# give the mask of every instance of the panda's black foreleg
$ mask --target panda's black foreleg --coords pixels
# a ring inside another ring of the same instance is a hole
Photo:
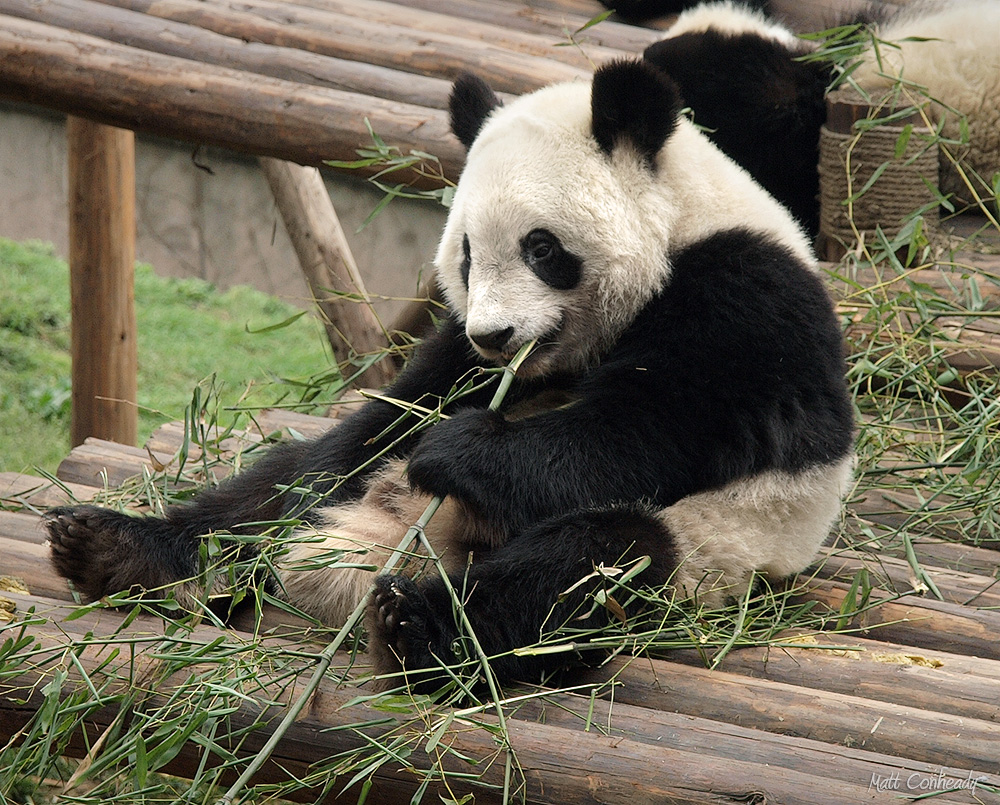
[[[269,522],[291,518],[311,519],[315,510],[363,495],[367,477],[381,466],[380,454],[401,455],[410,450],[418,435],[410,433],[415,420],[404,416],[399,405],[375,399],[318,439],[274,445],[242,472],[217,487],[200,491],[191,501],[166,508],[163,518],[129,516],[91,506],[63,507],[48,512],[46,519],[54,567],[90,600],[137,586],[151,590],[198,574],[203,535],[222,532],[240,535],[261,533]],[[439,330],[424,340],[413,359],[387,391],[388,398],[433,406],[460,381],[474,375],[479,363],[456,319],[448,318]],[[486,405],[493,389],[484,388],[462,400],[461,405]],[[230,545],[242,559],[256,552],[253,543],[237,539]]]
[[[594,571],[597,566],[619,567],[647,555],[651,564],[629,584],[660,585],[668,580],[676,564],[670,533],[650,512],[637,506],[575,512],[537,525],[480,559],[475,558],[465,572],[451,575],[450,584],[463,601],[464,613],[499,680],[535,681],[575,660],[564,653],[514,656],[513,649],[536,644],[542,636],[567,622],[571,628],[595,628],[607,623],[612,616],[601,605],[594,606],[594,592],[614,585]],[[456,648],[464,633],[456,621],[454,600],[440,576],[416,582],[402,576],[381,576],[370,602],[367,621],[375,670],[386,673],[407,670],[409,683],[424,692],[436,689],[444,675],[417,671],[454,662],[469,651]]]

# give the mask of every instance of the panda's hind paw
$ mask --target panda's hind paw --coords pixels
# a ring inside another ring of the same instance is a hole
[[[404,576],[385,575],[377,578],[369,607],[367,625],[369,632],[374,663],[379,673],[386,673],[439,667],[443,662],[450,662],[450,651],[428,601],[416,583]]]
[[[71,581],[76,589],[89,600],[96,600],[108,593],[118,591],[116,581],[132,564],[135,545],[128,535],[126,526],[130,518],[120,513],[88,505],[55,508],[47,512],[44,519],[52,563],[59,574]],[[119,589],[126,589],[129,585],[125,584]]]

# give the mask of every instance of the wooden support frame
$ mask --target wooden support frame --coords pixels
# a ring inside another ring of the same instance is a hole
[[[134,446],[138,437],[137,380],[137,329],[134,303],[135,223],[135,164],[133,132],[74,117],[67,118],[72,362],[72,392],[71,443],[75,446],[92,436]]]
[[[367,355],[383,351],[389,344],[389,338],[376,316],[362,278],[319,170],[270,157],[260,157],[258,161],[266,177],[312,295],[319,308],[335,359],[347,376],[351,364]],[[389,382],[396,372],[390,361],[378,360],[359,375],[354,382],[356,386],[378,388]]]

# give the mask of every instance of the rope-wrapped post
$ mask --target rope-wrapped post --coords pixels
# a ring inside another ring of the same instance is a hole
[[[890,103],[867,102],[847,87],[829,94],[827,101],[827,121],[820,134],[820,218],[819,255],[827,260],[838,260],[859,235],[870,235],[879,225],[890,240],[902,229],[909,215],[920,208],[930,206],[923,214],[926,233],[933,231],[938,225],[938,207],[932,203],[936,197],[932,189],[938,186],[939,155],[937,145],[928,146],[928,131],[918,113],[860,131],[855,124],[860,120],[887,116],[894,111]],[[913,127],[905,146],[897,156],[908,126]],[[879,170],[880,174],[869,188],[858,196]]]

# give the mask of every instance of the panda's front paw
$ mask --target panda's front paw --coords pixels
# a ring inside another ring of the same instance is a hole
[[[383,575],[377,578],[368,608],[367,623],[371,644],[371,650],[376,672],[382,674],[406,670],[411,687],[426,688],[437,687],[430,682],[437,674],[432,671],[454,661],[450,647],[449,629],[438,620],[428,600],[412,580],[404,576]],[[409,674],[429,668],[431,673]]]
[[[436,425],[424,434],[409,458],[407,473],[412,486],[428,493],[441,496],[454,495],[475,509],[482,501],[483,493],[496,494],[496,487],[487,476],[490,469],[499,467],[495,453],[495,448],[507,424],[499,413],[483,409],[472,409],[459,412]]]

